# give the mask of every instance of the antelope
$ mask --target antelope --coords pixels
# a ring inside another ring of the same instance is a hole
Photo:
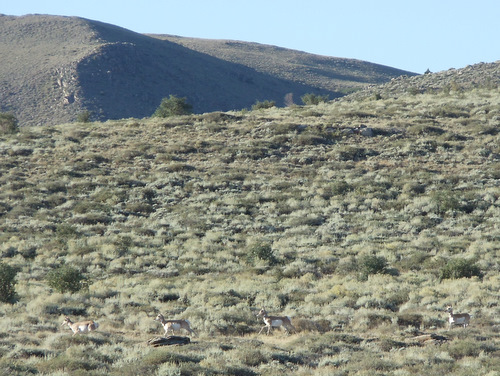
[[[280,327],[280,326],[284,328],[287,334],[289,334],[289,329],[293,329],[295,333],[297,332],[294,326],[292,325],[290,317],[286,316],[269,316],[263,307],[256,316],[262,317],[265,324],[261,329],[258,334],[260,334],[267,326],[267,335],[269,335],[272,328],[275,327]]]
[[[460,314],[453,314],[453,310],[451,306],[448,306],[445,311],[449,314],[449,319],[448,317],[449,325],[449,329],[451,329],[453,324],[461,324],[465,328],[469,325],[470,319],[470,315],[466,313]]]
[[[195,331],[191,329],[189,320],[180,319],[182,320],[165,320],[164,316],[163,316],[160,312],[154,320],[160,322],[165,330],[165,336],[167,336],[169,331],[171,330],[174,335],[176,330],[178,330],[183,329],[187,331],[192,334],[197,335]]]
[[[87,333],[93,331],[94,331],[99,327],[99,323],[89,320],[91,321],[84,321],[73,323],[69,317],[65,317],[65,318],[61,326],[66,325],[66,324],[70,327],[73,332],[73,336],[74,336],[79,333]]]

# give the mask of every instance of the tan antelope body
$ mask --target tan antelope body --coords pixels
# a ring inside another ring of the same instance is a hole
[[[155,317],[155,321],[159,321],[162,325],[165,331],[165,336],[167,336],[169,331],[172,331],[172,334],[175,334],[175,331],[179,331],[183,329],[189,332],[190,334],[197,335],[195,331],[191,329],[189,320],[180,319],[182,320],[165,320],[164,316],[162,314],[158,314],[156,318]]]
[[[73,332],[73,336],[80,333],[87,333],[93,331],[95,331],[99,326],[99,324],[93,321],[84,321],[73,323],[69,317],[65,317],[65,318],[61,326],[66,325],[70,327]]]
[[[466,313],[462,314],[453,314],[453,310],[451,306],[448,306],[446,310],[445,310],[449,315],[448,321],[449,323],[449,329],[451,329],[453,325],[461,325],[465,328],[469,325],[470,321],[470,315]]]
[[[262,317],[265,324],[261,329],[258,334],[260,334],[266,327],[268,336],[273,327],[283,327],[288,335],[291,328],[295,333],[296,331],[295,327],[292,325],[290,317],[286,316],[269,316],[264,308],[262,308],[257,315],[258,316]]]

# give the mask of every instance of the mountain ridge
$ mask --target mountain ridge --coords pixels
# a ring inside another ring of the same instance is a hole
[[[150,116],[163,98],[172,94],[187,98],[196,113],[247,108],[258,100],[273,100],[282,106],[285,94],[292,93],[296,99],[306,93],[326,95],[333,99],[369,84],[385,82],[391,78],[411,72],[377,66],[363,61],[346,68],[341,64],[351,64],[356,60],[328,58],[250,42],[211,42],[202,48],[203,40],[183,39],[181,44],[179,38],[141,34],[111,24],[75,17],[43,15],[11,16],[1,15],[0,20],[0,54],[2,58],[0,74],[3,78],[0,90],[0,112],[13,112],[22,125],[39,125],[74,121],[83,111],[90,111],[93,120],[101,120]],[[288,54],[289,60],[286,64],[269,61],[270,51]],[[221,56],[221,48],[213,48],[214,44],[225,46],[225,52],[232,51],[229,57]],[[363,65],[367,71],[376,66],[373,74],[359,74],[359,67]],[[325,65],[325,61],[332,65],[342,66],[335,78],[335,69]],[[296,65],[296,71],[286,68]]]

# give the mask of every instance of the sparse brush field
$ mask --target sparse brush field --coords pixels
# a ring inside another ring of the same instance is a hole
[[[165,119],[132,119],[87,124],[79,123],[21,129],[17,134],[0,136],[0,262],[16,269],[15,297],[0,305],[0,374],[83,375],[371,375],[500,375],[500,89],[487,89],[325,103],[314,106],[184,116]],[[160,324],[153,320],[159,311],[167,318],[187,318],[199,335],[186,346],[150,348],[145,341],[164,332]],[[278,329],[270,336],[256,334],[264,324],[254,316],[263,305],[271,315],[290,315],[298,333],[287,336]],[[97,332],[73,337],[68,327],[60,325],[67,314],[74,320],[95,320],[100,324]],[[473,316],[469,328],[448,327],[446,305]],[[79,272],[76,286],[62,285],[62,270]],[[447,340],[420,341],[423,333]]]

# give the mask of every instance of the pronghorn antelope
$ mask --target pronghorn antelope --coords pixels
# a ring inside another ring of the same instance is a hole
[[[93,331],[95,331],[99,326],[99,324],[93,321],[84,321],[73,323],[69,317],[65,317],[65,318],[61,326],[66,325],[66,324],[70,327],[73,332],[73,336],[79,333],[87,333]]]
[[[451,306],[448,306],[446,310],[445,310],[449,315],[449,320],[448,318],[449,324],[449,329],[451,329],[452,325],[459,324],[459,325],[463,325],[464,328],[468,326],[470,321],[470,315],[466,313],[460,314],[453,314],[453,310]]]
[[[258,317],[262,317],[265,324],[265,326],[260,330],[258,334],[260,334],[267,326],[267,335],[269,335],[272,328],[275,327],[280,327],[280,326],[284,328],[287,334],[289,334],[289,329],[293,329],[296,334],[296,328],[292,325],[290,317],[286,316],[269,316],[264,308],[262,308],[257,315]]]
[[[184,329],[190,333],[196,335],[197,335],[195,331],[191,329],[189,320],[180,319],[182,320],[165,320],[164,316],[163,316],[160,312],[154,320],[160,322],[165,330],[165,336],[167,336],[169,331],[171,330],[174,335],[176,330]]]

